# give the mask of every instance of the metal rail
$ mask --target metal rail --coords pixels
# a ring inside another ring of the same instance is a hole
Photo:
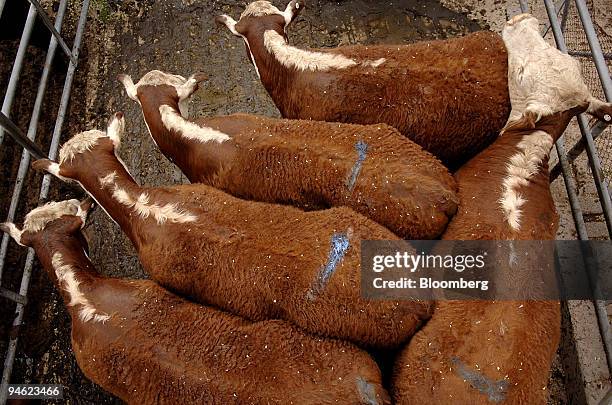
[[[16,91],[27,48],[36,18],[36,9],[32,4],[29,9],[26,21],[20,41],[18,49],[11,73],[5,96],[3,102],[1,111],[4,115],[9,116]],[[2,144],[4,137],[4,128],[0,126],[0,145]]]
[[[612,212],[612,206],[609,193],[601,171],[601,165],[588,122],[583,113],[578,118],[579,125],[586,148],[595,183],[608,229],[609,237],[612,236],[612,223],[610,219]],[[598,71],[606,97],[609,101],[612,94],[612,84],[599,42],[595,33],[589,13],[584,0],[575,0],[579,13]],[[607,357],[608,369],[612,367],[612,334],[604,301],[595,300],[594,304],[599,327]],[[561,26],[558,21],[556,9],[551,0],[544,0],[545,5],[557,47],[563,52],[568,52]],[[584,221],[576,195],[572,195],[575,190],[570,190],[571,187],[567,187],[568,195],[579,236],[580,240],[588,240],[586,229],[578,230],[584,227]],[[565,148],[559,149],[563,141],[563,136],[557,144],[557,149],[565,182],[573,182],[573,175],[567,166],[567,156],[563,153]],[[575,198],[576,207],[572,202]],[[603,126],[598,123],[599,128]]]
[[[38,158],[41,154],[40,149],[34,142],[45,93],[53,60],[58,46],[64,49],[65,43],[60,35],[63,20],[69,0],[61,0],[54,24],[43,70],[26,136],[5,116],[0,123],[20,144],[25,143],[26,148],[23,152],[12,196],[7,220],[13,221],[17,209],[28,168],[31,154]],[[24,267],[19,293],[15,293],[0,286],[0,295],[16,302],[15,317],[13,323],[13,329],[6,354],[0,387],[0,405],[4,405],[7,400],[7,388],[13,368],[18,339],[18,332],[22,323],[33,264],[35,256],[33,249],[29,249]],[[65,118],[74,78],[89,7],[89,0],[83,0],[79,19],[77,25],[73,47],[69,52],[69,62],[48,156],[51,160],[56,158],[61,132]],[[4,234],[0,251],[0,285],[8,246],[8,237]],[[7,96],[11,86],[15,86],[23,63],[23,57],[16,59],[13,66],[14,84],[10,81]],[[42,201],[48,196],[50,181],[49,176],[44,176],[41,184],[39,197]],[[36,0],[27,0],[31,2],[30,11],[34,10],[34,18],[38,12],[41,16],[44,12]],[[20,46],[27,47],[29,40],[29,33],[24,29]],[[4,4],[4,0],[0,0],[0,17]],[[12,95],[6,112],[8,113],[12,104]],[[45,15],[40,19],[50,22],[49,17]],[[31,34],[31,27],[26,27]]]
[[[53,24],[50,19],[47,15],[42,7],[37,0],[28,0],[36,9],[38,15],[50,31],[55,38],[57,42],[60,46],[69,59],[76,65],[77,61],[69,48],[61,36],[57,29]]]

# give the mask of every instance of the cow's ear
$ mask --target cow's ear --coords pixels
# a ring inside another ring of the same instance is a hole
[[[304,0],[293,0],[288,3],[283,13],[285,20],[285,27],[295,20],[306,4]]]

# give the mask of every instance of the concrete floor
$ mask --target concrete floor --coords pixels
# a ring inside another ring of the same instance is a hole
[[[92,9],[82,56],[83,63],[78,74],[66,128],[63,135],[64,140],[82,130],[104,127],[108,116],[118,110],[126,113],[127,134],[120,153],[137,182],[147,185],[163,185],[187,182],[181,172],[164,158],[149,137],[137,104],[127,98],[115,77],[120,73],[129,73],[135,80],[153,68],[184,75],[199,71],[208,73],[210,78],[194,96],[190,104],[192,115],[226,114],[236,112],[249,112],[278,117],[277,111],[246,58],[244,44],[213,24],[213,16],[224,13],[237,17],[244,7],[244,1],[162,0],[92,0]],[[505,21],[509,3],[501,0],[384,1],[350,0],[335,2],[324,0],[309,0],[306,9],[289,31],[290,42],[299,46],[325,47],[354,43],[404,43],[427,39],[451,37],[486,28],[500,31]],[[69,320],[56,293],[45,278],[38,276],[33,279],[31,294],[40,298],[28,308],[28,327],[23,335],[14,376],[14,382],[61,383],[68,387],[68,403],[116,403],[120,402],[83,378],[72,356],[69,341]],[[92,215],[87,233],[90,243],[92,260],[101,273],[118,277],[139,278],[146,277],[129,241],[101,209]],[[565,344],[556,363],[550,385],[552,404],[574,403],[565,383],[574,377],[566,375],[563,357],[579,355],[569,342],[576,337],[569,316],[564,327]],[[575,234],[562,183],[558,181],[552,185],[562,218],[559,238],[575,239]],[[607,383],[601,370],[596,374],[581,375],[579,385],[595,385],[593,401]],[[589,320],[589,308],[583,308],[584,316],[575,316]],[[580,338],[586,342],[595,339],[591,334]],[[65,191],[55,193],[64,197]]]

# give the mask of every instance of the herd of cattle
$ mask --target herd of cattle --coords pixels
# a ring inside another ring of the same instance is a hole
[[[560,306],[556,301],[415,301],[367,300],[360,295],[360,241],[382,239],[510,240],[555,239],[558,221],[548,182],[548,153],[574,115],[585,112],[610,122],[612,106],[591,97],[576,61],[547,44],[540,35],[538,20],[524,13],[508,21],[502,35],[481,32],[454,39],[395,46],[353,46],[316,50],[298,49],[287,44],[285,31],[305,4],[292,0],[283,12],[265,0],[249,4],[237,22],[225,14],[216,20],[242,39],[260,78],[285,119],[239,114],[188,120],[186,105],[204,75],[184,77],[153,70],[134,83],[128,75],[119,76],[128,96],[139,104],[151,136],[162,152],[186,174],[192,184],[154,188],[137,185],[118,155],[125,124],[122,113],[112,115],[105,133],[94,129],[76,135],[62,146],[58,161],[38,160],[32,165],[65,181],[78,182],[130,238],[151,281],[104,278],[94,270],[81,231],[92,200],[51,202],[28,213],[21,228],[8,222],[1,226],[18,244],[33,247],[42,265],[61,292],[72,319],[72,343],[77,362],[87,377],[128,403],[305,404],[546,403],[550,366],[560,338]],[[385,381],[368,350],[397,350],[392,375]],[[346,253],[332,270],[325,266],[338,234],[345,235]]]

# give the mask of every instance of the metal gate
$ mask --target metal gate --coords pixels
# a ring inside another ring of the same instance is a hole
[[[61,0],[54,24],[37,0],[27,0],[30,4],[29,9],[5,94],[0,115],[0,148],[6,133],[24,148],[13,188],[9,209],[6,220],[14,222],[31,156],[37,159],[45,157],[56,159],[61,133],[70,97],[73,81],[79,58],[79,54],[89,7],[89,0],[77,1],[82,4],[72,48],[70,49],[61,34],[62,25],[68,5],[68,0]],[[24,65],[26,52],[37,17],[39,17],[51,34],[50,40],[28,128],[26,133],[19,129],[9,118],[21,72]],[[4,405],[7,400],[7,386],[10,381],[17,346],[19,329],[22,323],[34,257],[34,250],[29,248],[23,271],[19,292],[14,292],[2,287],[2,274],[5,267],[9,238],[5,233],[0,246],[0,296],[7,298],[16,305],[12,331],[5,358],[0,389],[0,405]],[[46,153],[35,143],[39,118],[53,60],[58,46],[69,62],[49,151]],[[49,195],[50,177],[46,174],[40,186],[39,198],[43,200]],[[0,0],[0,17],[3,11],[6,0]],[[32,184],[27,187],[36,187]]]
[[[565,147],[566,143],[564,135],[556,142],[556,148],[559,162],[551,171],[551,181],[555,179],[559,174],[563,174],[566,191],[579,240],[589,240],[584,213],[579,200],[572,164],[574,160],[586,150],[589,165],[599,200],[607,230],[607,238],[612,240],[612,210],[611,195],[608,187],[612,174],[612,140],[609,132],[603,135],[609,125],[601,120],[590,126],[586,115],[582,114],[577,117],[581,137],[567,152]],[[591,87],[600,87],[604,97],[608,102],[612,102],[612,82],[606,60],[612,60],[612,54],[603,52],[599,39],[585,0],[561,0],[558,7],[550,0],[543,0],[549,22],[542,35],[546,35],[551,29],[558,49],[580,59],[582,63],[593,63],[596,69],[599,83],[589,83]],[[611,303],[603,301],[594,301],[593,303],[607,361],[608,370],[612,372],[612,332],[606,306]],[[589,49],[570,49],[566,44],[567,33],[583,35]],[[521,12],[530,12],[527,0],[518,0]],[[569,23],[569,13],[573,5],[578,16],[575,23]],[[600,154],[595,142],[601,136],[603,148]],[[601,404],[610,405],[610,391]],[[604,170],[601,157],[606,165]]]

